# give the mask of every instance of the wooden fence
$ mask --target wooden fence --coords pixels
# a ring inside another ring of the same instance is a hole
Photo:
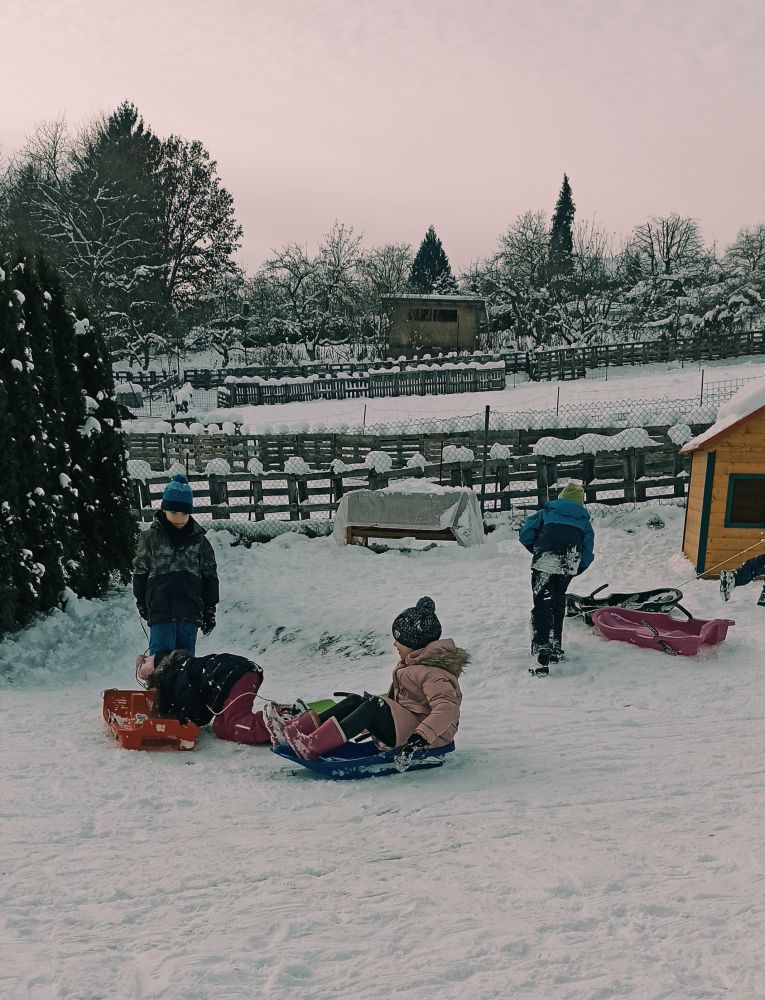
[[[535,509],[557,495],[563,483],[572,477],[584,483],[587,502],[612,505],[685,497],[689,475],[689,457],[680,454],[676,446],[649,448],[630,448],[624,451],[551,458],[527,455],[486,462],[486,479],[482,479],[482,461],[429,464],[421,469],[403,468],[381,474],[362,466],[335,473],[329,471],[295,475],[274,472],[255,475],[245,472],[222,475],[189,474],[195,498],[193,513],[217,520],[238,519],[252,521],[272,519],[296,521],[330,516],[345,493],[359,489],[380,489],[405,478],[425,477],[441,483],[473,488],[485,497],[485,510]],[[152,520],[169,476],[161,475],[133,482],[135,517],[144,522]]]
[[[298,377],[352,375],[360,372],[364,378],[370,375],[369,369],[403,373],[414,366],[445,366],[454,364],[500,362],[504,365],[505,376],[524,373],[534,380],[563,380],[581,378],[589,370],[675,361],[686,362],[765,354],[765,330],[750,330],[717,335],[704,339],[652,340],[553,348],[527,352],[507,351],[470,355],[443,355],[432,358],[339,363],[311,362],[285,367],[246,366],[212,370],[187,367],[182,377],[194,387],[208,389],[223,386],[227,377],[293,378]],[[154,378],[154,373],[116,374],[142,384],[142,378]]]
[[[389,454],[395,467],[403,467],[416,454],[422,454],[428,464],[438,463],[444,446],[451,445],[470,448],[477,453],[483,448],[484,431],[471,430],[438,433],[349,434],[331,432],[270,435],[203,435],[147,433],[129,433],[125,435],[129,458],[147,462],[153,471],[160,472],[177,463],[189,471],[204,470],[213,459],[224,459],[234,471],[246,471],[250,459],[257,459],[266,471],[282,471],[288,458],[300,457],[312,468],[326,468],[336,459],[348,464],[362,464],[369,451],[380,451]],[[616,430],[588,427],[564,427],[553,429],[523,429],[489,430],[488,445],[500,444],[510,449],[513,456],[529,455],[540,438],[551,436],[571,440],[586,433],[614,434]],[[669,447],[668,425],[645,427],[650,437]],[[691,429],[695,435],[705,430],[708,424],[693,424]]]

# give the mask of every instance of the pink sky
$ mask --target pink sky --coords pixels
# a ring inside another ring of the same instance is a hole
[[[245,231],[241,260],[252,271],[273,248],[292,240],[312,247],[336,218],[364,234],[367,247],[391,241],[417,244],[432,221],[456,269],[494,250],[499,235],[519,213],[531,208],[552,211],[564,170],[570,175],[579,218],[595,218],[602,227],[622,235],[649,216],[676,212],[699,219],[708,242],[728,243],[741,226],[765,221],[765,73],[765,4],[757,0],[302,0],[29,0],[5,6],[0,33],[0,147],[5,157],[14,152],[37,121],[63,114],[74,125],[129,98],[160,137],[173,132],[202,140],[216,160]]]

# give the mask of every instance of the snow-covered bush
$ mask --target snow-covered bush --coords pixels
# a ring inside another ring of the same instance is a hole
[[[256,458],[253,458],[248,461],[247,470],[252,476],[262,476],[265,472],[263,464]]]
[[[512,458],[513,452],[511,447],[500,443],[494,443],[489,452],[489,458],[496,460],[506,460]]]
[[[691,439],[693,435],[691,428],[687,424],[681,423],[676,423],[667,430],[667,435],[672,442],[679,446],[683,445]]]

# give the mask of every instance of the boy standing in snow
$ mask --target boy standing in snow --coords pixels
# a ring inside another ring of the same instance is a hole
[[[584,491],[581,485],[569,481],[556,500],[548,501],[544,507],[525,521],[520,531],[519,541],[533,555],[531,578],[533,599],[532,620],[532,653],[537,655],[538,666],[530,671],[543,676],[549,673],[549,663],[557,663],[562,654],[562,633],[566,604],[566,590],[572,578],[587,569],[594,559],[594,534],[589,515],[584,506]]]
[[[215,628],[215,612],[219,597],[219,586],[214,551],[202,528],[192,517],[193,493],[185,475],[174,475],[164,490],[161,507],[150,527],[140,535],[134,564],[133,590],[140,616],[150,625],[149,655],[161,650],[183,649],[194,654],[198,626],[205,636]]]

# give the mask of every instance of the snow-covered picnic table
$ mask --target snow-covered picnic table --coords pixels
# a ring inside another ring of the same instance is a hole
[[[484,540],[483,523],[476,494],[469,488],[439,486],[422,479],[410,479],[380,490],[360,490],[348,493],[342,497],[335,518],[333,537],[338,544],[349,544],[355,538],[382,537],[395,538],[410,537],[439,540],[454,540],[464,547],[482,544]]]

